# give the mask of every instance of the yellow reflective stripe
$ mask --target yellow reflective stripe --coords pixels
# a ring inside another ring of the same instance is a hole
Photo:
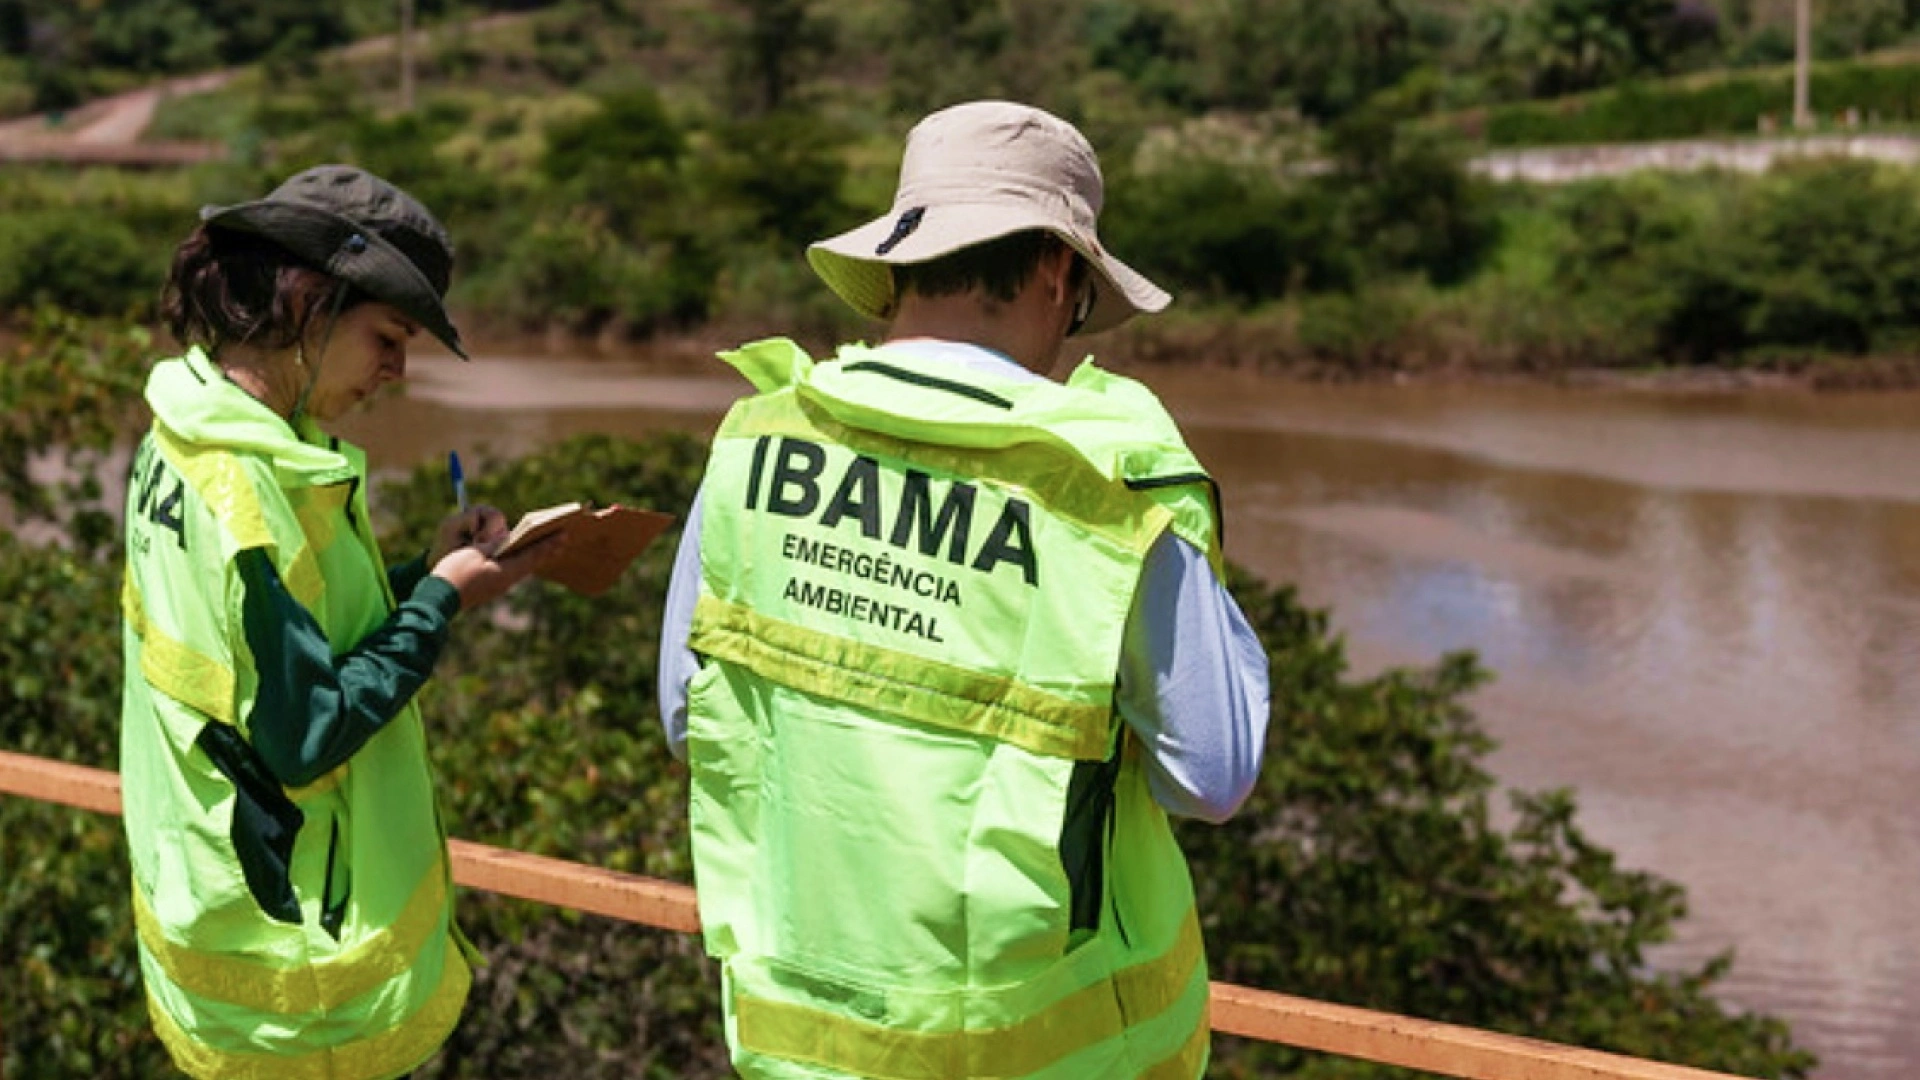
[[[140,667],[145,681],[160,692],[218,722],[236,726],[235,697],[236,677],[230,667],[160,632],[146,620],[144,604],[130,576],[124,580],[121,595],[123,615],[130,629],[140,640]],[[304,787],[287,789],[296,801],[337,788],[351,764],[345,763]]]
[[[326,550],[334,541],[338,532],[334,524],[335,516],[341,505],[312,497],[312,489],[306,489],[305,496],[297,501],[295,513],[305,539],[288,564],[283,580],[292,596],[309,609],[316,608],[325,588],[317,552]]]
[[[271,545],[275,542],[250,479],[232,454],[223,450],[202,448],[180,441],[162,424],[155,423],[154,443],[172,465],[191,483],[201,498],[223,523],[242,549]]]
[[[791,395],[770,395],[737,402],[719,437],[752,439],[764,435],[790,436],[839,444],[857,453],[909,459],[920,470],[959,476],[984,477],[1021,487],[1023,496],[1042,502],[1050,511],[1126,550],[1144,554],[1174,519],[1170,510],[1100,475],[1087,460],[1064,444],[1024,441],[1002,448],[950,447],[907,440],[839,423],[816,407],[793,401]]]
[[[891,650],[812,631],[709,595],[697,601],[692,644],[696,651],[745,666],[762,677],[799,690],[881,712],[1008,743],[1041,755],[1091,761],[1104,760],[1109,750],[1113,711],[1109,700],[1078,702],[1028,686],[1010,677],[988,675]]]
[[[187,992],[265,1013],[292,1015],[335,1009],[407,971],[430,936],[443,932],[447,908],[447,876],[442,868],[430,868],[388,932],[372,938],[325,961],[286,969],[228,954],[207,953],[169,940],[139,887],[133,889],[136,930],[140,942],[172,983]]]
[[[304,606],[313,609],[324,592],[324,583],[313,549],[303,544],[289,564],[282,580],[291,595]]]
[[[1007,1078],[1029,1075],[1066,1056],[1120,1035],[1127,1025],[1148,1021],[1179,1001],[1196,977],[1204,977],[1202,945],[1197,920],[1190,912],[1175,943],[1166,953],[1067,995],[1052,1006],[1014,1024],[1000,1028],[951,1031],[915,1031],[899,1029],[802,1004],[758,998],[736,992],[733,1000],[740,1047],[754,1053],[887,1080],[935,1080],[946,1077]],[[1191,1038],[1176,1056],[1155,1066],[1156,1073],[1187,1057],[1194,1042]],[[1204,1056],[1206,1027],[1204,1010],[1197,1030]],[[965,1013],[965,992],[955,993],[956,1007]]]
[[[431,997],[410,1017],[398,1018],[395,1026],[375,1036],[336,1046],[316,1046],[306,1052],[280,1051],[225,1051],[193,1039],[148,996],[149,1012],[156,1031],[178,1066],[195,1077],[236,1080],[374,1080],[400,1073],[421,1063],[440,1046],[457,1022],[470,988],[472,974],[466,964],[450,951],[439,982]]]
[[[1204,953],[1197,912],[1190,909],[1182,920],[1179,935],[1167,952],[1160,957],[1119,970],[1112,977],[1128,1025],[1137,1024],[1159,1015],[1179,1001],[1195,975],[1204,971]]]
[[[1141,1073],[1140,1080],[1195,1080],[1202,1075],[1210,1053],[1210,1023],[1203,1012],[1203,1022],[1198,1024],[1184,1045],[1172,1055]]]
[[[179,470],[234,539],[238,548],[280,547],[281,539],[272,532],[254,484],[235,455],[225,450],[194,446],[178,440],[163,425],[155,424],[155,443],[175,468]],[[285,562],[281,577],[289,592],[304,605],[312,608],[324,591],[324,584],[313,546],[303,542]]]
[[[329,489],[305,488],[289,493],[295,515],[312,548],[324,551],[334,540],[339,530],[335,524],[343,519],[344,498],[329,497]]]
[[[235,696],[236,677],[231,667],[159,631],[147,621],[143,602],[133,579],[129,576],[124,580],[121,594],[123,615],[129,627],[140,642],[140,670],[145,680],[157,690],[218,722],[232,725],[236,723]]]

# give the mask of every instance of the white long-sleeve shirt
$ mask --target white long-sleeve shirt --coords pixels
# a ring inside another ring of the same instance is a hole
[[[1168,531],[1148,552],[1124,637],[1117,679],[1117,708],[1145,750],[1150,788],[1157,802],[1170,813],[1219,823],[1236,811],[1253,788],[1263,757],[1269,710],[1268,658],[1246,619],[1197,548]],[[665,602],[657,693],[663,726],[673,754],[685,758],[687,685],[701,664],[687,643],[703,570],[699,547],[703,501],[698,495],[687,517]],[[1001,379],[1041,379],[999,353],[965,343],[917,339],[884,346]]]

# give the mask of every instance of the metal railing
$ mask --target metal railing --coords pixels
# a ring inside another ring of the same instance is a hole
[[[1297,997],[1215,981],[1211,985],[1211,1021],[1216,1032],[1472,1080],[1733,1080],[1725,1074]],[[454,880],[460,885],[664,929],[693,933],[700,928],[694,890],[686,885],[455,839],[450,841]],[[120,783],[116,773],[0,750],[0,792],[110,814],[121,812]]]

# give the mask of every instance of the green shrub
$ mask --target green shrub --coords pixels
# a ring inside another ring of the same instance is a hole
[[[94,213],[74,212],[0,216],[0,308],[17,310],[49,305],[88,315],[118,315],[135,311],[151,303],[158,290],[155,255],[123,222]]]
[[[1459,146],[1432,133],[1402,122],[1385,110],[1369,108],[1356,111],[1329,130],[1326,147],[1333,169],[1315,181],[1337,208],[1339,250],[1352,253],[1365,277],[1415,273],[1438,285],[1455,284],[1470,277],[1497,242],[1499,225],[1489,185],[1467,173]]]
[[[1311,185],[1287,181],[1265,170],[1199,160],[1115,183],[1109,209],[1102,216],[1107,244],[1143,272],[1177,292],[1192,290],[1249,304],[1295,291],[1345,287],[1351,282],[1352,270],[1337,248],[1333,198]]]
[[[1765,116],[1785,127],[1793,101],[1791,72],[1776,68],[1721,77],[1662,83],[1634,82],[1582,96],[1493,107],[1484,118],[1484,137],[1494,147],[1618,142],[1754,134]],[[1810,80],[1809,99],[1823,115],[1831,117],[1851,108],[1864,120],[1910,123],[1920,118],[1920,66],[1855,62],[1815,64]]]
[[[1401,355],[1402,338],[1414,314],[1411,308],[1395,290],[1373,286],[1355,293],[1333,292],[1305,297],[1300,301],[1297,333],[1300,346],[1317,360],[1329,361],[1345,369],[1356,371],[1390,368]]]
[[[1765,255],[1758,300],[1749,320],[1753,339],[1769,344],[1812,347],[1859,354],[1867,352],[1887,333],[1920,326],[1920,190],[1904,172],[1862,162],[1811,162],[1777,170],[1761,192],[1750,226]]]
[[[626,207],[635,198],[646,199],[659,196],[663,183],[686,152],[686,136],[667,112],[657,93],[645,85],[612,89],[598,96],[599,109],[587,115],[559,120],[546,129],[547,148],[538,168],[549,181],[568,185],[579,194],[600,205]],[[637,185],[642,189],[636,193],[627,190]]]
[[[831,350],[838,342],[873,337],[879,325],[858,315],[820,282],[800,251],[786,246],[767,245],[758,247],[740,246],[730,249],[716,280],[710,318],[719,337],[743,340],[748,337],[776,334]]]
[[[27,63],[13,56],[0,55],[0,118],[12,118],[32,111],[34,104],[34,90],[30,80]]]
[[[746,235],[734,234],[737,241],[766,238],[793,250],[843,229],[854,214],[840,193],[848,170],[844,164],[845,134],[815,114],[792,109],[745,119],[721,122],[709,133],[708,150],[693,185],[719,212],[742,222]]]
[[[1920,324],[1920,191],[1902,171],[1864,162],[1808,161],[1758,179],[1734,177],[1699,180],[1641,177],[1574,185],[1555,201],[1567,224],[1554,277],[1575,301],[1597,301],[1620,315],[1626,332],[1650,331],[1659,357],[1689,363],[1727,362],[1756,349],[1780,356],[1828,352],[1862,355],[1895,340],[1907,340]]]
[[[578,332],[591,332],[622,315],[638,316],[636,321],[647,322],[664,315],[671,304],[663,286],[658,260],[625,243],[603,224],[582,214],[557,220],[537,222],[509,241],[496,262],[466,289],[468,297],[492,316],[532,327],[553,323]]]

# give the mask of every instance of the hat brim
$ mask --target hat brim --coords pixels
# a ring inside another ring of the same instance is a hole
[[[1172,296],[1105,250],[1096,238],[1061,228],[1058,216],[1044,213],[1039,207],[1026,211],[1003,203],[945,203],[925,209],[916,228],[896,240],[894,236],[902,206],[855,229],[808,246],[808,263],[829,287],[855,310],[876,320],[891,317],[894,299],[893,265],[926,262],[973,245],[1029,230],[1043,230],[1059,237],[1087,260],[1094,273],[1094,304],[1078,334],[1094,333],[1117,326],[1137,314],[1164,311]]]
[[[469,359],[438,291],[411,259],[377,232],[323,208],[287,200],[261,200],[224,207],[204,207],[200,216],[207,225],[254,234],[279,244],[307,264],[353,284],[377,300],[389,304],[418,323],[462,360]],[[353,236],[361,237],[365,244],[349,243]]]

